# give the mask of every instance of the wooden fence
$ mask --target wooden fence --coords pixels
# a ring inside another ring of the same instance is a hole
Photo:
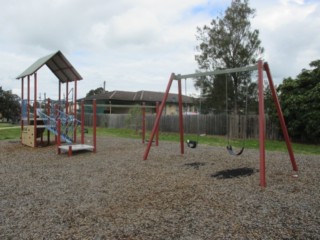
[[[184,115],[184,134],[190,134],[225,135],[229,134],[230,137],[235,138],[242,138],[246,136],[248,138],[258,138],[259,134],[258,115],[250,115],[246,117],[242,115],[229,115],[227,119],[226,114],[218,114],[214,115],[210,114],[211,115]],[[142,125],[142,120],[141,116],[135,117],[129,114],[97,114],[97,127],[118,128],[129,128],[137,130],[140,130]],[[163,132],[179,132],[179,117],[176,115],[165,115],[161,117],[159,130]],[[281,134],[279,134],[279,128],[278,124],[274,123],[266,116],[266,138],[276,140],[281,139]],[[155,120],[155,115],[146,115],[146,127],[147,131],[151,131]],[[85,114],[85,126],[92,126],[92,114]]]

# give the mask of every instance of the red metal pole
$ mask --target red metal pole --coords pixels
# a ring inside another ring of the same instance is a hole
[[[160,106],[159,112],[156,117],[152,131],[143,157],[143,160],[147,160],[148,155],[151,147],[154,136],[159,124],[161,116],[167,100],[172,83],[174,79],[174,73],[172,73],[169,80],[166,91],[164,95],[163,99]]]
[[[58,130],[58,120],[60,119],[59,112],[58,111],[59,107],[56,103],[54,106],[55,111],[54,116],[57,126],[56,126]],[[58,142],[56,134],[55,137],[55,142],[57,145]]]
[[[145,113],[146,115],[145,106],[145,102],[143,102],[142,109],[142,141],[143,145],[145,142],[145,138],[146,124],[146,118]]]
[[[263,64],[261,60],[259,60],[258,63],[258,87],[259,107],[259,139],[260,159],[260,186],[262,187],[266,187],[265,165],[265,125],[264,104],[264,96],[263,75]]]
[[[93,103],[93,139],[94,147],[93,152],[96,152],[97,147],[96,146],[96,101],[94,98]]]
[[[22,143],[22,134],[24,125],[23,114],[23,108],[24,92],[24,78],[21,78],[21,101],[22,99],[21,104],[21,111],[20,122],[21,128],[20,137]]]
[[[76,122],[77,118],[77,79],[75,79],[74,82],[74,109],[73,107],[74,111],[74,127],[75,125],[74,130],[74,142],[76,142],[77,134],[76,130],[77,130],[76,124],[77,120]]]
[[[290,158],[292,166],[294,171],[298,171],[298,168],[295,159],[291,143],[287,129],[283,114],[281,108],[278,98],[273,82],[270,69],[268,63],[264,63],[264,69],[266,72],[268,79],[270,87],[274,102],[276,106],[277,112],[282,130],[286,143],[287,148]]]
[[[50,118],[51,111],[50,106],[51,106],[51,102],[49,97],[47,100],[47,113]],[[50,143],[50,132],[48,129],[47,134],[47,142],[49,146]],[[52,119],[48,119],[49,125],[51,120]]]
[[[61,81],[59,81],[59,87],[58,91],[59,91],[58,95],[59,105],[61,104]]]
[[[30,122],[30,75],[28,75],[27,82],[27,124],[31,123]]]
[[[159,125],[157,126],[156,135],[156,146],[160,145],[159,144]],[[158,115],[159,111],[159,102],[156,102],[156,117]]]
[[[82,99],[81,104],[81,144],[84,144],[84,102]]]
[[[184,136],[183,119],[183,107],[182,98],[181,83],[181,79],[179,79],[178,82],[178,89],[179,107],[179,120],[180,138],[180,142],[181,154],[184,154]]]
[[[73,146],[69,145],[68,150],[68,157],[71,157],[72,155],[72,147]]]
[[[61,153],[61,149],[59,147],[61,144],[61,122],[60,117],[57,121],[57,132],[58,132],[57,136],[58,134],[57,139],[57,154],[60,154]]]
[[[34,76],[34,146],[37,147],[37,74],[35,71]]]
[[[66,114],[68,115],[69,112],[68,107],[68,98],[69,84],[68,79],[66,82]]]

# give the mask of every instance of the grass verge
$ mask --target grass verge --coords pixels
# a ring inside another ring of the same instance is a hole
[[[119,137],[137,139],[141,139],[141,132],[129,129],[119,129],[101,128],[97,128],[97,136],[104,136]],[[203,144],[213,146],[218,146],[225,147],[228,143],[227,137],[219,136],[212,136],[208,135],[204,136],[190,135],[185,135],[185,140],[189,139],[198,141],[200,145]],[[320,155],[320,147],[317,145],[302,144],[298,143],[293,143],[292,146],[295,153],[300,154],[313,154]],[[3,128],[1,123],[0,126],[0,140],[11,139],[20,139],[20,128],[13,128],[9,126]],[[243,146],[250,149],[259,149],[259,141],[256,139],[247,139],[246,141],[240,140],[236,140],[228,141],[234,147],[235,151]],[[278,141],[266,140],[266,151],[275,151],[286,152],[287,150],[285,141]],[[166,141],[179,142],[180,138],[178,133],[160,133],[159,137],[159,141]],[[88,128],[89,133],[87,134],[92,135],[92,128]],[[146,139],[148,139],[150,135],[149,131],[146,135]]]

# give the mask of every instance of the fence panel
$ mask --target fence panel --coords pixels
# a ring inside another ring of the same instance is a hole
[[[226,114],[222,113],[221,114],[195,115],[183,115],[184,129],[185,134],[196,134],[219,135],[225,136],[227,134],[233,138],[242,138],[246,136],[248,138],[258,138],[259,134],[258,115],[249,115],[246,117],[243,115],[229,115],[227,120]],[[142,124],[142,120],[141,116],[133,117],[129,114],[97,114],[97,127],[120,128],[131,128],[137,130],[141,129]],[[179,133],[179,116],[175,115],[165,115],[161,117],[159,125],[159,130],[163,132],[172,132]],[[275,140],[283,138],[279,133],[279,129],[278,125],[266,117],[266,138]],[[151,132],[156,117],[155,114],[146,116],[146,130]],[[85,126],[93,126],[92,120],[93,122],[92,114],[85,114]],[[227,127],[227,122],[230,125]]]

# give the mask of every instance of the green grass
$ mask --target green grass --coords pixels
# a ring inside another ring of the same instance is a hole
[[[17,126],[10,123],[4,123],[0,122],[0,128],[3,128]]]
[[[11,128],[9,127],[3,128],[2,124],[0,124],[0,140],[11,139],[19,139],[20,137],[20,128]],[[1,129],[2,128],[4,129]]]
[[[97,128],[97,136],[104,136],[119,137],[137,139],[141,139],[141,132],[129,129],[119,129],[101,128]],[[199,144],[204,144],[204,145],[225,147],[228,143],[226,137],[220,136],[200,136],[185,134],[185,140],[189,139],[192,140],[198,140]],[[300,154],[313,154],[320,155],[320,145],[309,145],[305,144],[293,143],[292,145],[295,153]],[[234,147],[235,151],[243,146],[250,149],[259,149],[259,141],[256,139],[248,139],[244,142],[243,140],[233,140],[229,143]],[[6,129],[0,129],[0,140],[9,139],[20,139],[20,128],[10,128],[11,124],[8,124]],[[286,145],[284,141],[276,141],[266,140],[266,151],[275,151],[286,152],[287,150]],[[159,142],[164,141],[179,142],[180,138],[178,133],[159,133]],[[88,128],[89,132],[88,134],[92,136],[92,128]],[[146,139],[148,139],[150,135],[150,131],[146,135]],[[0,128],[4,125],[0,124]]]
[[[128,138],[141,139],[140,133],[133,130],[127,129],[115,129],[101,128],[97,128],[97,136],[108,136],[121,137]],[[224,147],[228,144],[226,137],[220,136],[205,136],[189,135],[185,134],[185,140],[189,139],[192,140],[198,140],[199,144]],[[300,154],[315,154],[320,155],[320,145],[315,145],[303,144],[293,143],[292,146],[295,153]],[[232,146],[236,149],[240,149],[243,145],[247,148],[252,149],[259,149],[259,143],[258,139],[248,139],[244,142],[243,140],[235,140],[229,141]],[[275,151],[286,152],[287,150],[286,144],[284,141],[266,140],[266,151]],[[159,137],[159,141],[166,141],[179,142],[180,140],[179,134],[175,133],[160,133]],[[148,139],[150,135],[150,131],[146,135],[146,139]],[[88,132],[92,132],[91,128]]]

